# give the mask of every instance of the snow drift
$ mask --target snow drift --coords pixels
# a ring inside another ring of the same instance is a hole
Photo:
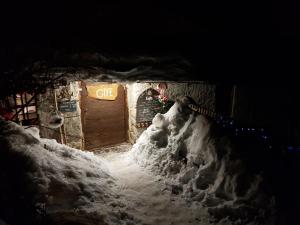
[[[188,201],[195,202],[200,202],[203,207],[207,209],[215,222],[230,221],[239,224],[246,224],[250,222],[262,223],[265,224],[268,219],[272,217],[275,201],[263,177],[263,168],[259,162],[259,158],[263,156],[264,149],[252,142],[248,145],[244,141],[241,146],[234,140],[223,135],[219,127],[207,118],[190,110],[187,106],[192,100],[186,97],[176,102],[166,114],[157,114],[153,120],[153,124],[144,131],[133,147],[132,154],[135,160],[141,165],[147,167],[156,172],[170,179],[170,190],[175,194],[181,193]]]
[[[158,184],[153,181],[140,185],[137,190],[144,191],[141,187],[150,184],[149,190],[159,197],[164,196],[165,200],[170,196],[179,199],[179,195],[183,196],[188,207],[178,207],[185,219],[190,215],[188,210],[193,211],[192,215],[197,214],[204,215],[203,210],[208,212],[210,221],[214,224],[241,224],[269,224],[273,222],[275,200],[267,182],[265,163],[267,154],[265,149],[253,140],[238,140],[233,136],[229,136],[218,127],[213,121],[190,110],[187,106],[192,100],[188,98],[183,98],[175,103],[166,114],[157,114],[153,120],[153,124],[143,133],[131,151],[127,153],[129,158],[159,174],[157,181],[163,176],[168,188],[158,185],[163,190],[150,187]],[[154,195],[139,195],[135,188],[126,192],[120,177],[127,173],[121,173],[117,176],[109,171],[107,164],[104,159],[91,153],[78,150],[59,144],[54,140],[40,138],[38,128],[25,129],[12,122],[3,121],[0,117],[0,219],[11,225],[20,224],[24,225],[35,224],[74,224],[78,225],[89,224],[113,225],[134,224],[149,224],[142,221],[154,221],[162,218],[152,218],[140,212],[153,211],[152,199]],[[169,202],[157,208],[156,212],[165,213]],[[136,171],[136,182],[147,179],[140,179],[141,171]],[[141,201],[145,204],[144,209],[140,210],[139,206]],[[127,167],[139,169],[135,163]],[[119,162],[128,163],[121,158]],[[192,224],[187,219],[186,224]],[[129,181],[126,185],[132,185]],[[127,176],[123,180],[128,180]],[[156,194],[161,191],[160,195]]]
[[[93,153],[85,152],[59,144],[55,140],[43,139],[39,137],[39,130],[36,128],[25,129],[12,122],[3,121],[0,117],[0,177],[1,181],[0,188],[0,218],[11,224],[116,224],[112,221],[118,221],[120,216],[118,211],[110,206],[112,203],[116,206],[120,196],[113,191],[114,184],[114,179],[110,176],[104,162],[99,156],[95,156]]]

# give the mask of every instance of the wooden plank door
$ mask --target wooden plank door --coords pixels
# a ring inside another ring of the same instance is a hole
[[[126,93],[125,88],[121,85],[118,86],[117,92],[118,94],[115,100],[105,100],[93,98],[88,95],[87,89],[86,85],[93,85],[106,84],[104,83],[86,83],[82,82],[82,92],[81,101],[82,119],[84,139],[84,150],[95,150],[100,148],[104,146],[112,145],[120,143],[127,141],[127,128]]]

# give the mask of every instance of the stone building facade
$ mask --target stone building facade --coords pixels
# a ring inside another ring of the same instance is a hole
[[[151,121],[150,117],[154,117],[156,112],[160,112],[157,105],[149,100],[148,102],[139,101],[149,90],[153,92],[159,90],[158,85],[161,83],[157,82],[147,82],[143,83],[131,83],[126,85],[127,89],[128,112],[129,118],[129,122],[128,135],[130,143],[134,143],[143,131],[150,125],[149,120]],[[165,85],[164,95],[168,97],[168,100],[175,102],[178,97],[184,96],[188,96],[194,99],[196,103],[212,111],[215,111],[216,95],[215,97],[216,90],[216,86],[202,82],[184,82],[180,83],[170,82],[166,82]],[[140,121],[141,123],[143,116],[145,119],[145,125],[140,127]]]
[[[55,139],[59,142],[63,142],[69,146],[75,148],[82,149],[83,138],[82,129],[81,118],[80,95],[80,82],[71,82],[65,86],[60,86],[55,89],[48,89],[45,93],[38,95],[38,112],[40,124],[40,136],[46,138]],[[48,124],[50,117],[58,113],[64,118],[64,125],[60,128],[50,128]]]
[[[198,104],[212,111],[215,111],[216,103],[216,86],[202,82],[184,82],[180,83],[170,82],[163,82],[165,88],[164,90],[164,94],[168,99],[168,105],[165,109],[157,100],[161,90],[158,87],[161,82],[146,82],[140,83],[139,82],[122,84],[126,87],[126,97],[128,113],[128,140],[130,143],[134,143],[140,135],[152,122],[153,117],[158,113],[165,113],[175,100],[182,96],[190,96]],[[55,89],[49,89],[43,94],[39,95],[38,108],[38,112],[41,126],[40,129],[41,137],[56,139],[59,143],[63,139],[66,144],[74,148],[82,149],[84,135],[82,131],[81,107],[80,103],[81,91],[80,82],[72,82],[66,86],[61,86]],[[49,129],[47,126],[47,122],[51,116],[56,113],[56,106],[64,118],[64,124],[61,129]],[[72,108],[68,109],[69,105],[65,103],[73,103]]]

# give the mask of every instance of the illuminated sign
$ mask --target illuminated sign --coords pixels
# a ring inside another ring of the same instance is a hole
[[[100,85],[87,85],[88,96],[94,98],[104,100],[114,100],[117,98],[118,94],[118,84],[102,84]]]

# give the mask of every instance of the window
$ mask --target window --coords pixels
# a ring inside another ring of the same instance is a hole
[[[30,125],[37,124],[38,122],[38,117],[36,103],[36,99],[34,95],[24,92],[26,93],[16,94],[14,97],[14,102],[15,108],[14,106],[13,112],[14,114],[18,113],[17,114],[14,118],[15,121],[20,123],[22,125]]]

